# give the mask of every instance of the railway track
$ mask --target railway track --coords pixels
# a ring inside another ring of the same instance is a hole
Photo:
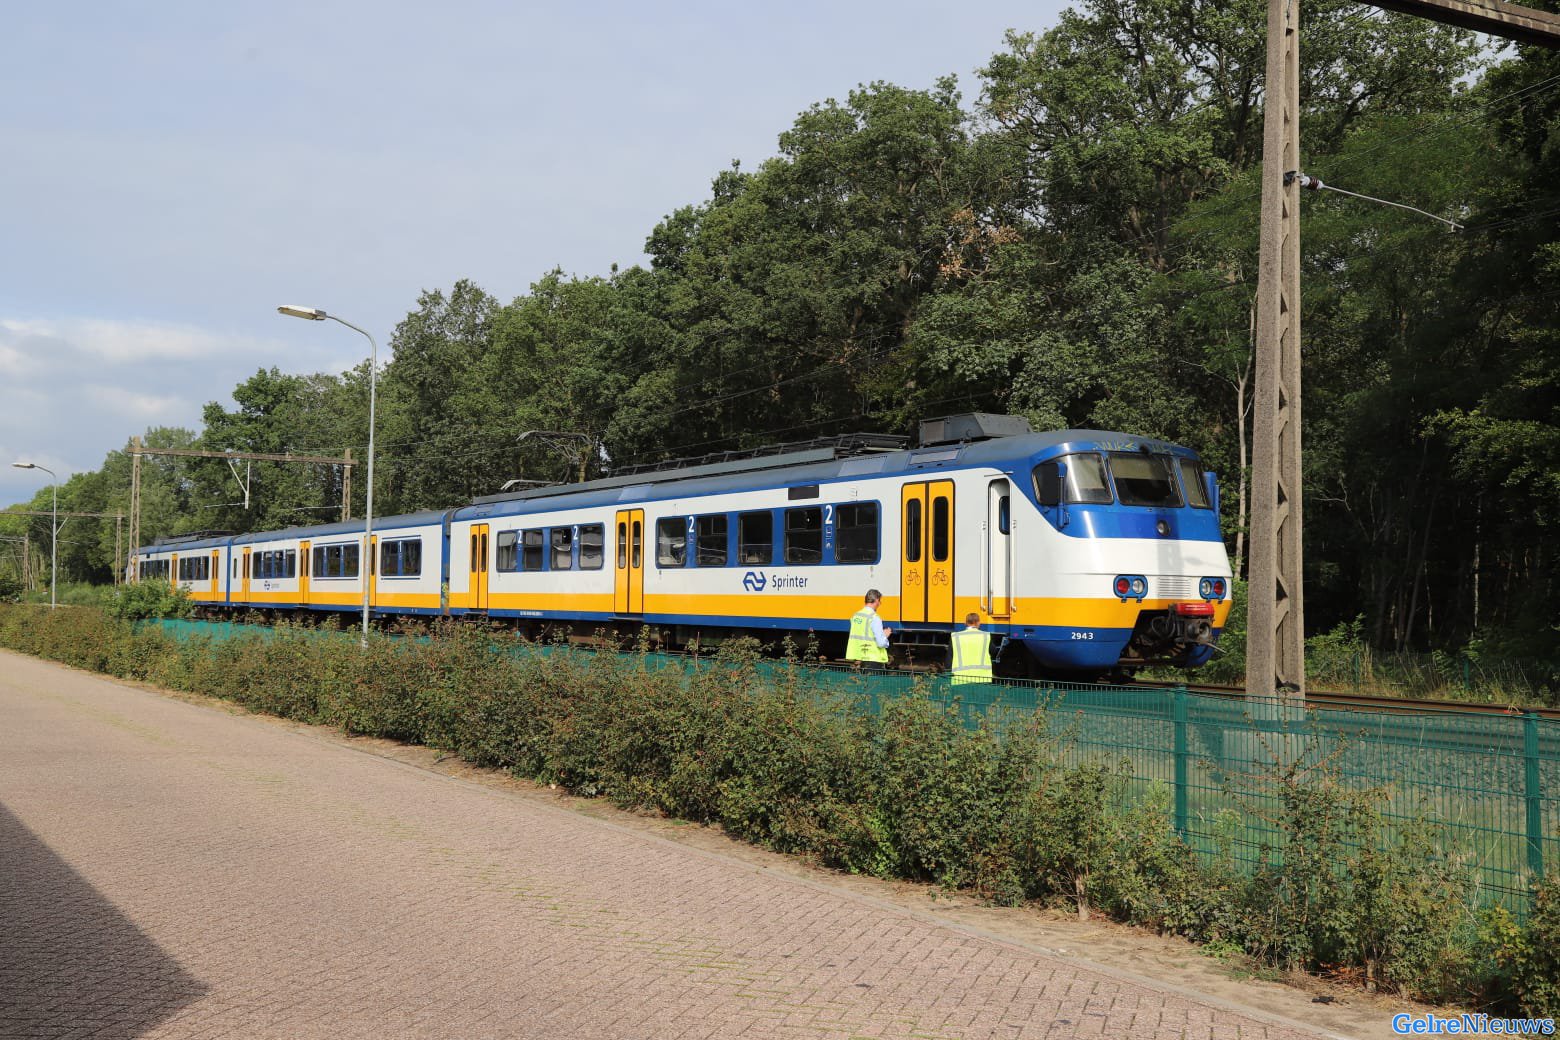
[[[1560,721],[1560,708],[1510,705],[1457,701],[1407,698],[1353,693],[1308,691],[1304,699],[1306,706],[1320,710],[1344,710],[1407,714],[1477,714],[1510,717],[1531,714],[1544,719]],[[1241,687],[1185,684],[1190,692],[1238,699],[1247,696]],[[1172,689],[1183,684],[1165,682],[1139,681],[1136,686]]]

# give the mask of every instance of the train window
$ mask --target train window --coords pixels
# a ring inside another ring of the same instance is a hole
[[[785,510],[784,561],[789,564],[814,564],[822,562],[823,533],[822,509],[818,507]]]
[[[773,562],[773,525],[771,513],[765,512],[746,512],[738,515],[738,562],[743,565],[752,564],[768,565]]]
[[[1010,533],[1011,523],[1010,495],[1001,495],[998,501],[998,508],[997,519],[999,533],[1006,535]]]
[[[360,548],[358,544],[354,543],[345,546],[343,556],[343,576],[351,578],[359,577],[360,568]]]
[[[419,576],[421,567],[421,538],[414,539],[402,539],[380,543],[379,575],[389,577]]]
[[[948,559],[950,547],[950,510],[951,500],[945,496],[933,497],[931,512],[932,516],[931,525],[931,557],[934,562],[943,562]]]
[[[287,578],[295,578],[297,575],[297,557],[298,555],[296,550],[287,550],[284,555],[284,569],[283,576]]]
[[[580,569],[601,569],[604,564],[604,526],[600,524],[580,526],[579,530],[580,550]]]
[[[628,568],[627,547],[627,521],[617,523],[617,534],[616,567],[620,570]]]
[[[726,565],[728,558],[728,521],[726,515],[713,515],[698,518],[696,524],[696,541],[697,565],[701,567],[717,567]]]
[[[631,567],[636,570],[642,567],[642,545],[643,537],[641,520],[636,518],[631,521]]]
[[[1188,504],[1194,508],[1211,509],[1211,504],[1208,493],[1204,467],[1195,460],[1182,458],[1177,461],[1184,491]]]
[[[545,550],[546,546],[545,529],[529,529],[522,532],[521,547],[521,569],[530,573],[545,570]]]
[[[1095,453],[1078,453],[1036,466],[1032,473],[1036,498],[1042,506],[1054,506],[1063,501],[1076,504],[1110,504],[1113,500],[1101,456]],[[1063,465],[1066,470],[1065,475],[1060,471]]]
[[[687,517],[670,517],[658,519],[656,526],[656,550],[657,566],[665,568],[683,567],[686,563],[687,533],[688,521]]]
[[[921,500],[917,498],[909,501],[906,508],[905,521],[905,561],[911,563],[920,562],[922,555],[923,533],[923,509]]]
[[[552,558],[551,563],[551,570],[570,570],[573,566],[572,552],[573,536],[572,528],[567,527],[552,528],[551,535]]]
[[[519,570],[519,559],[517,546],[518,538],[518,531],[503,531],[498,533],[496,541],[496,552],[495,569],[500,572],[513,572]],[[475,549],[473,548],[472,568],[475,569]]]
[[[879,512],[877,502],[844,504],[836,506],[836,530],[835,561],[841,563],[876,563],[879,555]]]
[[[1169,508],[1182,506],[1182,498],[1171,470],[1171,458],[1167,455],[1159,454],[1118,452],[1110,454],[1111,471],[1115,481],[1119,501],[1124,505]]]
[[[326,553],[324,547],[315,547],[312,551],[313,562],[312,563],[312,574],[316,577],[324,577],[328,575],[326,563]],[[246,556],[246,561],[245,566],[248,567],[248,557]]]

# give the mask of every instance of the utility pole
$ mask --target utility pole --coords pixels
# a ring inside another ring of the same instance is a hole
[[[1252,492],[1248,580],[1248,633],[1246,689],[1250,696],[1303,695],[1305,679],[1303,615],[1303,572],[1300,379],[1299,185],[1285,172],[1299,169],[1299,0],[1269,0],[1258,290]]]
[[[142,438],[136,435],[131,441],[132,470],[129,514],[130,518],[128,542],[132,552],[129,577],[131,581],[139,580],[138,558],[133,551],[140,547],[141,488],[140,474],[142,446]]]
[[[1265,91],[1251,509],[1246,690],[1250,696],[1305,695],[1302,526],[1299,175],[1299,46],[1300,0],[1269,0]],[[1560,48],[1560,15],[1495,0],[1374,0],[1369,5],[1541,46]]]
[[[341,511],[341,520],[346,521],[350,519],[351,513],[351,481],[353,465],[352,460],[352,450],[349,446],[344,452],[343,481]]]

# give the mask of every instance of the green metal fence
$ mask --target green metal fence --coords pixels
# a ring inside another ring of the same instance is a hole
[[[1278,700],[1226,697],[1173,689],[1034,682],[951,685],[946,677],[807,666],[790,673],[821,693],[849,698],[874,714],[890,699],[921,693],[955,709],[968,727],[1045,709],[1068,763],[1098,761],[1123,766],[1138,785],[1164,784],[1171,793],[1175,827],[1194,848],[1210,854],[1223,846],[1248,865],[1280,849],[1280,831],[1270,820],[1277,799],[1270,781],[1276,767],[1315,769],[1323,762],[1334,776],[1363,790],[1380,791],[1382,815],[1405,825],[1423,822],[1435,828],[1441,850],[1471,858],[1481,880],[1480,898],[1525,912],[1530,878],[1560,863],[1560,722],[1530,714],[1388,712],[1332,709],[1306,710]],[[257,626],[163,622],[180,639],[195,633],[226,638]],[[706,667],[710,662],[662,655],[658,667]],[[797,666],[763,661],[758,668],[776,676]],[[551,649],[517,643],[519,653]]]
[[[1122,765],[1139,785],[1163,784],[1171,793],[1175,826],[1194,848],[1209,854],[1222,847],[1248,865],[1280,850],[1274,774],[1290,768],[1302,773],[1325,771],[1357,789],[1379,792],[1381,813],[1390,822],[1430,825],[1442,852],[1468,857],[1478,873],[1481,899],[1525,911],[1530,879],[1560,865],[1560,723],[1533,714],[1425,713],[1303,708],[1276,699],[1236,698],[1172,689],[1036,683],[950,684],[947,679],[863,673],[819,677],[818,684],[863,696],[870,711],[917,688],[955,708],[969,726],[1016,711],[1046,710],[1068,763],[1091,761]]]

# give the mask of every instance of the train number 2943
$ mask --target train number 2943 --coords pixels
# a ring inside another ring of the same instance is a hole
[[[1074,630],[1071,634],[1072,640],[1090,640],[1094,639],[1094,632],[1085,630]]]

